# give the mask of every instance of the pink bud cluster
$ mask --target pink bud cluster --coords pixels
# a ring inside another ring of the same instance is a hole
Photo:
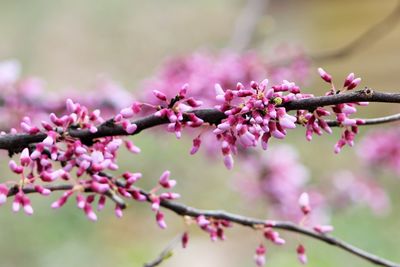
[[[364,124],[364,120],[351,118],[349,117],[357,111],[356,106],[359,105],[363,106],[368,105],[368,102],[357,102],[355,103],[349,103],[339,104],[332,107],[332,110],[336,118],[336,120],[343,129],[341,137],[336,144],[334,149],[335,153],[339,153],[344,145],[348,144],[351,148],[354,144],[354,140],[355,136],[358,132],[358,126]],[[306,124],[307,130],[306,134],[307,140],[311,140],[313,132],[320,136],[322,133],[321,129],[328,133],[332,132],[330,128],[322,117],[330,115],[330,112],[323,108],[317,108],[310,117],[309,113],[305,115],[307,122]],[[343,93],[351,90],[357,87],[361,83],[361,78],[355,78],[354,72],[349,74],[344,81],[342,89],[338,90],[335,87],[331,75],[329,74],[320,67],[318,70],[320,76],[323,80],[331,85],[331,90],[325,95],[333,95]]]
[[[156,193],[160,188],[160,187],[156,187],[151,191],[150,198],[152,204],[151,206],[152,210],[156,213],[156,220],[158,224],[161,229],[166,229],[167,225],[164,219],[164,215],[160,209],[160,205],[161,201],[166,200],[174,200],[180,198],[180,196],[178,193],[170,192],[165,192],[158,195]],[[170,177],[170,173],[169,171],[165,171],[160,177],[159,181],[159,185],[161,188],[168,189],[172,189],[177,184],[176,180],[171,180]]]
[[[118,124],[122,125],[123,129],[129,134],[133,134],[136,130],[137,129],[137,125],[133,123],[131,123],[129,119],[130,119],[135,116],[134,115],[139,113],[142,109],[143,104],[135,101],[128,107],[121,110],[114,118],[114,122]]]
[[[226,220],[221,219],[207,218],[205,216],[201,215],[201,216],[196,217],[195,222],[201,229],[209,234],[211,240],[214,241],[220,240],[222,241],[226,239],[225,234],[224,235],[225,228],[228,228],[232,226],[231,222]]]
[[[263,149],[267,149],[269,139],[272,137],[279,139],[283,139],[286,135],[288,129],[292,129],[296,127],[296,117],[289,115],[284,107],[279,107],[284,103],[303,97],[300,93],[300,88],[293,83],[285,81],[281,84],[268,88],[268,80],[264,80],[260,84],[253,82],[250,84],[250,88],[247,88],[239,82],[234,90],[229,89],[224,91],[218,83],[215,87],[216,93],[216,99],[221,103],[215,107],[223,112],[228,117],[222,120],[214,131],[217,139],[220,143],[225,165],[230,170],[233,166],[233,159],[232,154],[237,154],[237,145],[240,144],[244,147],[255,147],[260,140]]]
[[[285,245],[285,240],[281,238],[278,232],[272,229],[277,226],[275,221],[266,221],[265,224],[260,227],[255,227],[258,229],[262,228],[264,237],[268,240],[277,245]],[[302,213],[303,213],[303,217],[298,224],[302,225],[307,223],[307,220],[312,210],[310,203],[310,198],[307,192],[303,192],[298,199],[298,204]],[[257,266],[265,266],[265,260],[266,248],[264,244],[260,244],[256,249],[256,253],[254,257],[255,262]],[[321,235],[324,235],[334,230],[333,226],[329,225],[322,225],[317,224],[312,227],[315,232]],[[296,250],[297,256],[300,263],[305,264],[307,263],[307,257],[305,248],[303,244],[299,244]]]
[[[195,128],[202,126],[204,122],[203,120],[199,118],[194,114],[189,112],[191,109],[196,108],[202,105],[202,102],[192,97],[187,97],[188,84],[184,84],[177,95],[171,99],[167,99],[167,95],[162,92],[157,90],[153,90],[154,96],[163,103],[156,107],[157,111],[154,115],[158,117],[167,118],[169,122],[167,129],[170,132],[174,132],[177,138],[181,137],[182,128],[186,126],[190,127]],[[186,116],[186,120],[184,120]]]
[[[24,190],[33,190],[42,195],[46,196],[52,193],[50,189],[62,180],[71,184],[70,189],[66,189],[60,198],[51,204],[52,208],[56,209],[63,206],[75,194],[77,207],[83,211],[90,220],[95,221],[97,217],[93,206],[97,201],[97,211],[102,210],[108,198],[112,199],[115,203],[115,215],[120,218],[125,204],[117,199],[124,198],[133,199],[137,201],[145,201],[149,198],[134,185],[142,177],[141,173],[124,172],[122,175],[116,176],[108,173],[118,170],[117,157],[120,147],[124,144],[127,149],[133,153],[139,153],[140,149],[134,145],[132,141],[123,139],[119,137],[109,137],[99,138],[92,144],[85,144],[78,138],[74,138],[68,134],[68,129],[86,129],[93,133],[97,132],[97,127],[104,122],[99,110],[90,111],[84,106],[67,98],[66,105],[67,114],[60,116],[50,113],[48,121],[42,121],[41,127],[35,126],[27,116],[22,120],[21,127],[24,132],[33,135],[39,133],[45,133],[47,137],[33,147],[23,149],[18,162],[14,160],[9,161],[10,170],[21,177],[20,182],[14,186],[18,191],[14,194],[13,209],[16,213],[22,206],[26,214],[30,215],[34,212],[31,203]],[[159,209],[160,200],[173,200],[179,197],[179,193],[165,192],[158,196],[153,193],[151,194],[152,208],[156,213],[156,219],[161,228],[166,228],[164,216]],[[172,189],[177,181],[169,179],[170,174],[167,170],[161,177],[159,183],[163,188]],[[10,191],[6,185],[0,183],[0,204],[4,204]],[[117,116],[122,124],[127,118],[127,113],[123,110]],[[136,102],[131,106],[132,114],[136,112]]]

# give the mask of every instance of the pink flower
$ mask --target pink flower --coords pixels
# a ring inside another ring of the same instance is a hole
[[[4,184],[0,184],[0,206],[6,203],[8,195],[9,190],[7,186]]]
[[[317,232],[321,234],[324,234],[332,232],[334,229],[334,227],[330,225],[317,225],[312,228]]]
[[[10,170],[17,174],[21,174],[23,171],[24,170],[22,166],[18,166],[14,160],[10,160],[9,162],[9,166]]]
[[[164,173],[160,176],[159,183],[162,187],[167,188],[167,189],[172,188],[176,185],[176,181],[174,180],[170,180],[170,171],[166,170],[168,171],[164,171]]]
[[[304,214],[307,215],[311,210],[309,196],[306,192],[303,192],[300,196],[298,202],[301,209]]]
[[[189,240],[189,235],[187,231],[185,231],[182,236],[181,239],[182,247],[185,248],[186,248]]]
[[[163,229],[167,228],[166,222],[165,222],[164,218],[164,214],[160,211],[159,210],[156,214],[156,219],[157,223],[161,229]]]
[[[91,205],[87,202],[86,202],[83,211],[84,209],[84,212],[89,220],[93,221],[97,221],[97,216],[94,212]]]
[[[298,257],[298,260],[301,262],[299,263],[306,264],[307,262],[307,255],[305,254],[305,250],[304,246],[300,244],[301,245],[298,245],[297,249],[296,249]]]
[[[332,81],[332,76],[325,71],[321,68],[318,68],[318,71],[321,78],[328,83],[331,83]]]
[[[254,255],[254,259],[257,266],[261,267],[265,265],[265,259],[266,249],[264,245],[260,244],[257,248],[256,250],[256,254]]]

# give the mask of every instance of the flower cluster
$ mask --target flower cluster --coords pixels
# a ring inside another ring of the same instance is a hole
[[[5,184],[0,184],[0,204],[4,204],[9,194],[13,191],[14,198],[12,208],[16,213],[22,206],[26,214],[30,215],[34,212],[27,194],[35,192],[45,196],[49,195],[54,190],[64,190],[63,195],[50,206],[54,208],[61,208],[74,194],[76,197],[77,207],[82,210],[90,220],[98,220],[92,204],[97,200],[97,211],[102,210],[108,198],[115,202],[115,215],[120,218],[125,204],[121,198],[133,199],[139,201],[147,201],[149,196],[152,203],[152,208],[156,213],[156,219],[161,228],[167,227],[159,210],[160,201],[177,199],[180,195],[169,191],[161,193],[158,197],[155,193],[158,187],[148,196],[134,185],[143,175],[138,172],[125,172],[119,176],[109,174],[118,169],[117,156],[120,147],[124,144],[129,151],[136,153],[141,151],[129,140],[124,140],[119,137],[106,137],[96,139],[93,144],[85,144],[78,138],[74,138],[68,134],[68,129],[86,129],[93,133],[97,133],[97,126],[104,122],[99,110],[90,111],[84,106],[69,99],[65,102],[67,114],[59,117],[51,113],[48,121],[42,121],[41,128],[32,124],[29,117],[25,117],[21,123],[21,128],[26,133],[34,135],[40,132],[48,136],[33,147],[23,149],[18,162],[14,160],[9,161],[10,170],[21,177],[19,183],[9,181],[15,185],[9,189]],[[168,179],[170,174],[167,170],[160,178],[159,185],[169,190],[177,183],[173,180]],[[56,184],[61,180],[69,183],[60,187]]]
[[[341,136],[334,149],[335,153],[339,153],[343,146],[348,145],[351,147],[354,145],[354,140],[355,136],[358,132],[358,126],[364,124],[364,120],[358,119],[353,119],[349,117],[357,111],[356,106],[358,105],[363,106],[368,105],[368,102],[358,102],[354,103],[345,103],[336,105],[331,108],[336,118],[336,121],[343,129]],[[313,132],[314,134],[321,135],[323,130],[330,134],[332,131],[322,117],[330,115],[330,112],[325,109],[326,108],[318,107],[312,114],[310,113],[303,115],[306,120],[306,129],[307,127],[306,136],[307,140],[311,140]],[[354,73],[350,73],[346,78],[341,89],[336,89],[333,82],[332,76],[319,67],[318,71],[321,78],[326,82],[330,84],[331,88],[325,95],[331,95],[340,94],[355,88],[360,84],[362,78],[355,78]]]
[[[170,132],[174,132],[177,138],[180,138],[182,129],[185,126],[195,128],[199,127],[203,125],[204,121],[196,116],[194,113],[187,112],[202,105],[202,101],[197,100],[192,97],[187,97],[188,84],[184,84],[177,95],[173,99],[168,100],[166,95],[162,92],[157,90],[153,90],[153,95],[163,103],[156,107],[157,111],[154,114],[155,116],[163,118],[167,118],[169,122],[167,129]]]
[[[215,107],[226,114],[227,118],[222,120],[214,131],[217,139],[221,144],[221,150],[224,157],[224,163],[229,170],[233,167],[233,159],[232,154],[237,154],[237,144],[239,143],[244,147],[255,147],[260,140],[262,145],[263,149],[267,149],[269,140],[272,136],[278,139],[283,139],[286,135],[288,129],[292,129],[296,127],[297,118],[288,114],[285,108],[280,105],[295,99],[304,97],[300,93],[300,88],[293,83],[285,81],[281,84],[268,88],[268,80],[264,80],[259,84],[253,81],[248,89],[239,82],[234,90],[228,89],[224,91],[218,83],[215,87],[216,93],[216,99],[221,103]],[[288,95],[283,93],[288,91]]]
[[[268,87],[269,80],[265,79],[260,83],[252,81],[247,89],[242,83],[238,83],[234,89],[223,89],[220,84],[215,84],[216,99],[219,103],[215,107],[227,116],[217,127],[213,132],[220,143],[225,165],[230,170],[233,166],[233,159],[232,154],[238,154],[238,144],[245,148],[250,147],[256,147],[259,142],[263,149],[267,149],[270,138],[283,139],[287,135],[287,130],[295,128],[297,123],[306,126],[306,139],[310,141],[313,133],[322,136],[322,129],[331,135],[332,131],[324,117],[332,115],[325,107],[319,107],[311,112],[307,110],[297,110],[295,116],[289,114],[285,108],[285,104],[297,99],[312,98],[312,94],[301,93],[300,88],[295,83],[284,80],[282,83]],[[335,153],[339,152],[344,145],[354,146],[354,136],[358,133],[358,126],[364,124],[364,120],[348,117],[356,111],[355,105],[366,105],[368,102],[356,102],[333,105],[332,110],[335,115],[337,124],[344,129],[340,138],[335,147]],[[319,72],[322,79],[330,84],[331,88],[326,95],[332,95],[342,93],[347,90],[352,90],[360,83],[361,79],[355,78],[352,72],[346,79],[342,90],[336,90],[330,75],[320,68]]]

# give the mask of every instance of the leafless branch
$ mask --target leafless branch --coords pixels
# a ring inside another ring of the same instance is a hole
[[[389,93],[377,92],[367,87],[366,89],[347,93],[328,96],[323,96],[294,100],[281,105],[288,110],[313,110],[318,107],[334,105],[342,103],[364,102],[366,101],[371,102],[400,103],[400,93]],[[98,127],[98,131],[92,134],[89,130],[73,129],[68,129],[68,135],[72,137],[81,139],[83,143],[90,143],[97,138],[109,136],[113,136],[128,135],[122,127],[109,120]],[[43,141],[47,137],[43,132],[35,135],[23,134],[9,134],[0,136],[0,149],[8,150],[12,154],[20,151],[31,144]],[[152,115],[150,115],[133,121],[137,126],[137,130],[131,135],[135,135],[146,129],[160,125],[165,124],[169,122],[167,118],[162,118]],[[215,109],[199,109],[190,111],[207,123],[212,124],[217,124],[226,117],[223,113]],[[368,123],[373,124],[387,122],[397,120],[397,117],[390,120],[380,119],[375,119],[375,123]]]
[[[181,216],[187,216],[196,218],[202,215],[209,219],[211,218],[225,220],[236,224],[255,229],[257,229],[261,226],[266,226],[303,235],[323,242],[341,249],[377,265],[391,267],[400,267],[400,264],[395,263],[365,251],[344,241],[329,235],[320,234],[304,227],[299,226],[291,222],[285,221],[274,221],[272,224],[264,220],[226,212],[221,210],[203,210],[194,208],[183,204],[170,201],[162,200],[160,206]],[[73,185],[59,185],[46,186],[44,187],[52,191],[64,191],[73,189]],[[168,255],[168,251],[171,251],[172,244],[165,249],[157,259],[148,265],[144,266],[157,266],[153,264],[159,262],[163,256]],[[142,190],[140,192],[147,197],[147,201],[151,203],[152,201],[149,193]],[[10,197],[16,194],[18,189],[11,188],[8,195]],[[24,188],[24,193],[37,193],[34,189],[28,188]],[[176,240],[171,243],[175,245]]]
[[[144,264],[144,267],[154,267],[159,265],[167,259],[171,257],[172,255],[173,250],[177,244],[179,244],[181,237],[181,235],[177,235],[163,250],[158,256],[157,258],[148,263]]]

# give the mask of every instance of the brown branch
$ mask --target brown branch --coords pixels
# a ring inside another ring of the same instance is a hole
[[[400,264],[395,263],[365,251],[346,242],[332,236],[328,235],[319,234],[308,229],[297,225],[291,222],[279,221],[274,221],[274,228],[296,233],[307,236],[344,250],[356,256],[364,259],[374,264],[389,267],[400,267]],[[264,220],[258,219],[230,213],[224,211],[208,210],[204,210],[198,209],[174,202],[166,201],[162,201],[160,205],[165,208],[170,210],[179,215],[184,216],[197,217],[202,215],[208,218],[220,219],[225,220],[244,226],[254,228],[261,225],[267,226],[267,222]]]
[[[377,265],[391,267],[400,267],[400,264],[395,263],[365,251],[346,242],[332,236],[321,234],[287,221],[274,221],[273,226],[265,220],[254,218],[244,216],[226,212],[221,210],[203,210],[194,208],[183,204],[165,200],[161,200],[160,206],[171,211],[181,216],[188,216],[194,218],[201,216],[205,216],[207,218],[211,218],[225,220],[240,225],[252,228],[257,228],[260,226],[265,226],[272,227],[276,229],[280,229],[285,231],[297,233],[315,239],[344,250],[354,255]],[[43,186],[51,191],[64,191],[73,189],[73,185],[68,184],[66,185]],[[12,187],[9,192],[8,197],[15,195],[18,191],[18,187]],[[152,203],[150,193],[140,190],[141,194],[145,195],[148,202]],[[38,193],[32,188],[27,187],[22,190],[27,194],[32,193]],[[86,191],[90,193],[90,189]]]
[[[381,21],[375,24],[358,37],[343,47],[339,49],[330,52],[326,52],[319,54],[311,56],[311,59],[320,62],[326,61],[334,59],[340,59],[350,55],[357,51],[368,46],[372,43],[382,39],[382,37],[395,27],[398,23],[400,18],[400,1],[396,1],[398,2],[390,14]]]
[[[390,93],[376,92],[371,89],[367,88],[366,89],[347,93],[328,96],[321,96],[303,99],[294,100],[283,105],[288,111],[293,110],[313,110],[318,107],[335,105],[340,103],[367,102],[400,103],[400,93]],[[113,123],[112,121],[107,121],[98,127],[98,131],[92,134],[89,130],[73,129],[68,129],[68,135],[72,137],[81,139],[83,143],[90,144],[93,139],[102,137],[128,135],[122,127]],[[40,142],[44,140],[47,135],[40,133],[35,135],[23,134],[11,134],[0,136],[0,149],[8,150],[12,154],[20,151],[31,144]],[[135,135],[146,129],[160,125],[165,124],[169,122],[167,118],[162,118],[152,115],[150,115],[133,121],[137,126],[137,130],[131,135]],[[213,124],[217,124],[226,117],[223,113],[215,109],[200,109],[191,111],[207,123]],[[378,119],[377,123],[387,122]]]

